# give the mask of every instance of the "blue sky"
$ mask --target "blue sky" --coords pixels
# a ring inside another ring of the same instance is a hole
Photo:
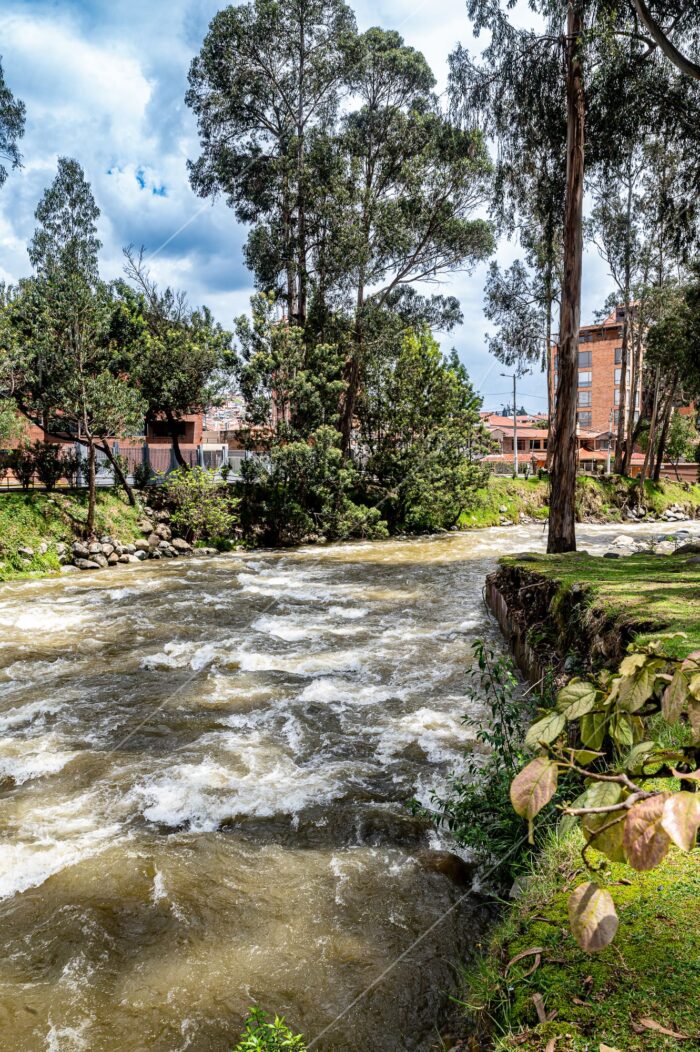
[[[27,131],[23,142],[24,170],[12,174],[0,193],[0,280],[15,280],[30,271],[25,247],[34,229],[33,211],[45,187],[53,179],[58,155],[74,156],[83,165],[101,210],[102,268],[106,279],[121,273],[121,249],[126,244],[144,245],[152,255],[151,270],[157,280],[186,289],[192,303],[207,303],[225,326],[247,308],[252,284],[241,255],[246,234],[223,203],[197,199],[188,185],[186,161],[199,153],[195,122],[183,101],[189,65],[219,4],[212,0],[65,0],[53,2],[5,0],[0,15],[0,51],[8,84],[27,104]],[[361,30],[377,24],[400,31],[408,43],[424,51],[441,86],[445,84],[448,55],[458,40],[477,51],[462,0],[362,0],[353,5]],[[455,345],[488,409],[510,398],[510,382],[500,376],[502,368],[487,352],[484,338],[489,326],[482,314],[485,265],[470,274],[453,275],[440,291],[457,295],[462,302],[465,324],[444,340],[445,350]],[[583,320],[588,321],[610,291],[610,282],[596,251],[589,251],[585,264]],[[521,380],[522,400],[530,412],[545,408],[545,384],[541,373]],[[498,259],[507,264],[518,255],[518,246],[504,241],[498,248]],[[527,5],[521,1],[521,19],[528,19]]]

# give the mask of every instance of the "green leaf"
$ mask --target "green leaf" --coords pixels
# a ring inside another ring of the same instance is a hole
[[[630,677],[635,675],[646,664],[648,659],[645,653],[636,652],[626,656],[621,662],[619,670],[620,674],[624,677]]]
[[[538,757],[526,766],[514,779],[510,788],[510,796],[513,807],[517,814],[526,819],[530,824],[532,836],[532,821],[540,811],[552,798],[557,788],[558,776],[557,766],[555,762],[546,757]]]
[[[578,807],[598,807],[611,806],[617,803],[622,799],[623,793],[622,787],[617,782],[597,781],[593,781],[586,789],[575,806]]]
[[[622,711],[614,714],[610,722],[609,732],[614,742],[622,749],[630,749],[634,744],[634,736],[632,724],[628,715]]]
[[[676,724],[684,707],[688,692],[688,682],[684,673],[679,668],[675,673],[669,685],[662,696],[662,715],[669,724]]]
[[[645,761],[650,755],[660,748],[656,742],[652,741],[644,741],[633,746],[623,761],[624,768],[629,772],[641,771],[644,769]]]
[[[586,747],[592,750],[599,750],[605,738],[606,729],[608,718],[608,714],[604,712],[593,712],[582,717],[580,725],[580,731],[582,744]]]
[[[570,721],[579,718],[595,709],[601,696],[595,685],[587,681],[579,679],[572,679],[559,693],[557,699],[557,709],[565,715],[566,719]]]
[[[695,845],[700,824],[700,794],[684,791],[673,794],[666,799],[661,824],[664,831],[676,845],[685,851],[691,851]]]
[[[619,922],[611,895],[592,881],[577,887],[569,898],[568,911],[571,930],[578,944],[587,952],[597,952],[611,943],[615,936]]]
[[[554,711],[541,719],[531,726],[525,738],[525,744],[531,749],[536,749],[542,744],[549,744],[558,738],[565,726],[566,720],[563,714]]]
[[[628,812],[625,822],[624,839],[624,848],[629,864],[638,871],[645,871],[655,868],[667,854],[670,846],[670,839],[661,824],[668,794],[663,793],[640,801],[632,806]]]
[[[656,670],[653,663],[647,663],[632,677],[624,677],[620,684],[618,695],[618,705],[629,712],[637,712],[653,694],[656,680]]]
[[[597,850],[604,854],[612,862],[626,862],[624,847],[624,828],[626,815],[623,811],[618,814],[608,813],[582,816],[582,828],[587,841]]]

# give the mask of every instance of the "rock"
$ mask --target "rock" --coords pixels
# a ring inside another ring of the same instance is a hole
[[[33,548],[26,546],[24,546],[17,549],[19,555],[20,555],[24,558],[33,558],[35,553]]]
[[[172,540],[172,547],[180,554],[188,553],[192,551],[192,546],[187,541],[182,538],[177,537]]]
[[[604,558],[611,559],[618,559],[620,558],[620,554],[615,552],[609,552],[611,551],[604,553]]]
[[[700,556],[696,556],[689,558],[687,561],[687,565],[696,565],[700,564]]]
[[[627,535],[620,535],[611,542],[611,547],[627,548],[636,549],[638,543],[635,538]]]
[[[163,523],[170,521],[170,512],[164,509],[159,511],[155,515],[156,522]]]
[[[500,506],[498,510],[501,515],[507,514],[508,510],[507,506],[503,505],[501,506]]]
[[[46,554],[49,548],[49,544],[46,542],[42,542],[38,548],[38,554],[42,555]]]
[[[100,542],[103,546],[106,545],[114,546],[114,539],[110,536],[106,535],[100,538]]]
[[[136,545],[130,543],[121,545],[122,549],[122,554],[126,554],[133,555],[136,550]]]
[[[95,570],[101,568],[100,564],[90,559],[76,558],[74,561],[74,565],[81,570]]]
[[[112,544],[104,541],[101,545],[102,554],[108,557],[114,553],[115,549]]]
[[[119,563],[120,557],[116,552],[112,552],[107,558],[107,563],[111,566],[117,565]]]
[[[93,542],[88,545],[88,551],[91,556],[99,554],[103,554],[102,549],[101,543],[97,542]]]
[[[694,542],[689,542],[679,545],[676,549],[676,554],[700,554],[700,543]]]
[[[127,550],[131,547],[136,554],[140,551],[146,553],[149,551],[151,546],[147,540],[138,540],[134,545],[126,546]]]
[[[166,541],[170,541],[172,537],[172,533],[170,527],[163,523],[159,523],[156,527],[154,532],[157,536]]]
[[[87,544],[79,541],[75,541],[72,546],[72,551],[75,556],[82,558],[88,558],[89,554],[89,550]]]
[[[666,540],[661,542],[657,545],[655,550],[657,554],[664,555],[668,555],[672,554],[677,550],[674,542],[670,540]]]
[[[150,548],[157,548],[161,540],[161,538],[157,533],[153,532],[147,537],[148,544]]]
[[[60,573],[63,574],[80,573],[80,568],[76,565],[70,564],[65,564],[60,566]]]
[[[138,549],[135,553],[133,557],[138,561],[142,561],[148,558],[147,552],[142,549]],[[131,558],[131,556],[128,557]]]
[[[151,550],[148,557],[151,559],[162,559],[162,552],[156,548]]]
[[[152,520],[144,518],[139,521],[137,525],[142,532],[147,535],[153,532],[154,528],[154,524]]]

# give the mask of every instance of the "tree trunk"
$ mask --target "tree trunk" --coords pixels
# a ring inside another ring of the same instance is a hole
[[[96,501],[96,467],[95,446],[94,441],[91,436],[88,440],[88,508],[86,526],[87,535],[89,538],[94,536],[95,511]]]
[[[100,447],[106,455],[115,474],[126,493],[128,501],[131,506],[136,506],[136,499],[132,488],[129,484],[125,475],[111,449],[107,441],[103,440],[100,444]]]
[[[177,421],[171,412],[166,412],[166,419],[168,423],[172,444],[173,452],[179,467],[188,468],[189,466],[183,457],[179,442],[179,437],[177,431]]]
[[[546,467],[549,471],[551,461],[552,449],[552,439],[555,405],[554,368],[554,358],[552,344],[552,313],[553,299],[551,293],[551,281],[548,290],[546,324],[546,341],[547,349],[546,353],[548,413],[548,429],[549,439],[547,443]]]
[[[576,551],[575,524],[575,496],[577,465],[576,415],[578,379],[578,361],[583,245],[582,221],[583,217],[585,105],[583,87],[583,69],[579,39],[582,29],[580,0],[569,0],[568,7],[566,54],[567,66],[567,180],[563,245],[564,255],[564,271],[561,306],[553,451],[550,475],[550,503],[548,553]]]
[[[627,223],[626,233],[624,287],[624,307],[625,313],[623,325],[621,360],[620,395],[617,422],[617,435],[615,452],[614,473],[620,474],[624,459],[627,416],[628,394],[628,386],[627,381],[631,299],[631,226],[633,195],[633,187],[632,172],[628,170],[626,219]],[[629,412],[633,412],[634,394],[631,390],[629,396],[630,407]]]
[[[665,407],[653,474],[653,482],[658,483],[660,478],[672,414],[676,388],[678,380],[674,377],[669,390]]]
[[[658,413],[660,378],[659,368],[657,366],[655,377],[654,394],[650,422],[647,448],[643,466],[639,478],[639,498],[642,505],[644,500],[644,488],[645,482],[649,475],[649,469],[654,453],[654,447],[656,436],[656,425]]]

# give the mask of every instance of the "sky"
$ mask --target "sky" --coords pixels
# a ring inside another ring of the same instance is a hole
[[[0,14],[0,46],[6,82],[27,107],[27,128],[21,145],[24,169],[12,173],[0,193],[0,280],[15,281],[31,272],[26,247],[35,227],[34,211],[42,193],[54,178],[58,156],[72,156],[82,164],[102,213],[99,224],[102,276],[109,280],[121,275],[123,246],[145,246],[154,279],[186,290],[192,305],[207,304],[221,323],[231,328],[232,319],[247,310],[253,287],[241,253],[247,233],[222,201],[200,200],[189,187],[186,161],[199,155],[196,121],[184,103],[189,64],[201,44],[211,17],[224,4],[209,0],[4,0]],[[360,31],[376,25],[401,32],[407,43],[424,52],[442,89],[446,84],[448,55],[458,41],[477,54],[483,44],[472,36],[463,0],[352,0]],[[486,263],[470,273],[451,274],[438,291],[460,298],[465,323],[441,340],[446,351],[455,346],[488,410],[512,399],[512,382],[501,375],[503,368],[487,351],[485,337],[490,327],[482,312]],[[582,321],[590,322],[612,288],[603,263],[592,249],[585,257]],[[530,413],[547,409],[545,377],[538,372],[519,380],[518,399]],[[505,266],[519,255],[517,243],[501,241],[495,257]],[[522,0],[518,15],[524,22],[530,16]]]

